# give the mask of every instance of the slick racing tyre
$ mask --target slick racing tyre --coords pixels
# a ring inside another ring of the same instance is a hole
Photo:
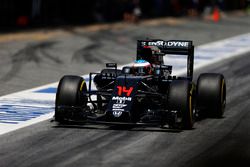
[[[193,92],[194,92],[193,88],[193,84],[186,80],[174,80],[170,85],[169,91],[168,102],[168,103],[170,110],[179,112],[181,114],[182,120],[182,128],[185,129],[192,129],[194,122],[193,103]]]
[[[205,115],[211,117],[218,117],[216,118],[222,117],[225,109],[226,103],[226,84],[224,76],[220,74],[210,73],[204,73],[199,76],[197,83],[197,108],[199,112],[197,112],[202,114],[200,115]]]
[[[55,120],[59,122],[63,122],[66,118],[67,120],[67,114],[64,113],[63,110],[60,110],[60,107],[73,107],[71,106],[78,107],[83,107],[87,105],[87,96],[82,94],[85,91],[87,91],[86,83],[83,78],[82,78],[78,76],[64,76],[60,81],[58,87],[56,95],[55,112]]]

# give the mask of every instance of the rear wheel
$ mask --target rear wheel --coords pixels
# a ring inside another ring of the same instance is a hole
[[[64,76],[60,81],[57,89],[55,107],[55,120],[59,122],[63,122],[66,118],[66,116],[62,110],[60,110],[60,107],[73,107],[71,106],[79,107],[83,107],[87,105],[87,96],[82,94],[85,91],[87,91],[86,83],[85,83],[84,79],[78,76]]]
[[[182,128],[185,129],[192,129],[194,122],[193,103],[193,92],[194,92],[193,88],[193,84],[188,81],[184,80],[177,80],[175,81],[174,81],[170,84],[168,100],[169,109],[173,111],[176,111],[180,113],[181,114],[182,122]]]
[[[225,109],[226,103],[226,84],[224,76],[220,74],[210,73],[204,73],[199,76],[197,83],[197,108],[200,114],[202,115],[206,115],[212,117],[222,117]]]

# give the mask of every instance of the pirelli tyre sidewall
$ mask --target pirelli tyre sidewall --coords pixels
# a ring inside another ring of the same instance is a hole
[[[173,111],[177,111],[181,114],[182,120],[182,126],[180,126],[184,129],[192,129],[194,122],[193,103],[193,99],[194,91],[193,87],[194,87],[192,83],[186,80],[174,80],[170,85],[168,97],[168,103],[169,109]]]
[[[68,76],[64,76],[60,81],[57,89],[55,107],[55,120],[59,122],[65,121],[64,120],[66,116],[57,108],[60,106],[64,106],[69,107],[74,106],[79,107],[88,105],[87,104],[87,97],[82,94],[84,93],[82,92],[87,91],[86,83],[82,77],[76,76],[72,76],[66,75]]]
[[[224,76],[222,74],[210,73],[204,73],[199,76],[197,83],[197,102],[196,107],[200,114],[203,115],[210,117],[218,117],[216,118],[222,117],[225,109],[226,103],[226,84]]]

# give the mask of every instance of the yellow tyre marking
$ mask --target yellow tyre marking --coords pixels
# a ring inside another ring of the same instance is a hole
[[[223,78],[221,88],[221,109],[223,113],[224,111],[223,112],[225,105],[226,104],[222,104],[224,103],[223,99],[224,101],[224,91],[225,81]]]
[[[85,83],[85,81],[83,80],[80,87],[80,91],[84,90],[83,89],[83,87]]]
[[[192,96],[190,94],[189,99],[189,109],[190,117],[191,123],[193,118],[192,107]]]
[[[223,78],[221,88],[221,102],[223,102],[224,90],[224,82],[225,82]]]

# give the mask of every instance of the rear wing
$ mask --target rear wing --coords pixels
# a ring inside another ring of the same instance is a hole
[[[159,48],[160,49],[162,53],[167,54],[186,55],[187,55],[187,77],[191,79],[192,81],[193,76],[193,72],[194,54],[194,46],[192,42],[193,41],[183,40],[171,40],[167,41],[154,39],[150,39],[148,40],[138,40],[137,43],[137,56],[141,54],[141,50],[146,47],[155,46]]]

